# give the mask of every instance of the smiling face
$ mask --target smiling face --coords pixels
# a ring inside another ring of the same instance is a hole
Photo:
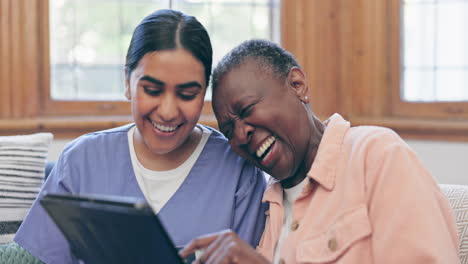
[[[131,101],[133,118],[137,128],[135,132],[135,140],[144,145],[147,150],[154,154],[166,154],[184,146],[198,121],[202,110],[206,88],[204,66],[191,53],[184,49],[179,48],[172,50],[163,50],[145,54],[139,62],[137,67],[132,71],[126,83],[126,96]]]
[[[304,74],[299,68],[295,67],[291,70],[286,80],[281,80],[266,70],[260,70],[259,64],[254,59],[248,59],[243,63],[230,71],[221,78],[214,92],[213,105],[220,129],[229,140],[232,147],[237,153],[256,164],[260,168],[278,180],[283,180],[297,176],[298,171],[303,171],[302,167],[311,165],[308,160],[311,146],[311,141],[314,137],[312,127],[311,117],[308,113],[308,106],[302,103],[308,90]],[[306,176],[303,172],[301,179]]]

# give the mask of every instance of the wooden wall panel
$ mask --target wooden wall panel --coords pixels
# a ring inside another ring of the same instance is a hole
[[[325,118],[334,113],[339,111],[340,102],[339,87],[339,66],[340,54],[339,43],[340,39],[339,30],[339,0],[329,0],[325,1],[317,0],[306,0],[304,1],[283,1],[283,20],[282,24],[283,46],[295,55],[307,74],[309,84],[312,110],[321,118]]]
[[[340,74],[339,94],[342,99],[342,105],[341,110],[343,115],[349,116],[356,112],[362,112],[361,105],[356,103],[362,100],[362,96],[358,93],[354,93],[353,91],[355,87],[361,87],[365,81],[366,73],[363,68],[366,54],[363,45],[363,40],[365,33],[363,29],[363,10],[364,0],[357,0],[353,1],[343,0],[340,3],[340,33],[341,37],[340,46],[341,55],[340,60]]]
[[[49,19],[41,19],[41,17],[49,18],[49,1],[40,1],[38,6],[39,32],[38,40],[39,42],[40,51],[38,55],[39,57],[38,65],[39,71],[39,96],[42,100],[39,100],[39,115],[44,116],[46,105],[51,97],[51,92],[49,88],[51,87],[50,76],[50,44]]]
[[[340,21],[338,25],[340,32],[340,49],[341,53],[339,65],[340,69],[339,76],[340,81],[339,88],[339,94],[342,104],[341,110],[345,116],[355,116],[379,117],[389,114],[388,103],[390,96],[390,69],[389,36],[387,0],[341,0],[339,5]]]
[[[37,116],[39,108],[38,106],[39,98],[39,69],[38,64],[39,44],[38,35],[39,37],[38,16],[38,0],[20,0],[16,1],[6,0],[0,0],[0,37],[0,61],[1,65],[0,74],[0,88],[1,94],[0,105],[0,117],[12,119],[25,118]]]
[[[305,61],[304,42],[304,34],[305,28],[304,22],[302,8],[303,10],[304,0],[291,1],[283,0],[281,3],[281,42],[283,47],[289,51],[294,54],[298,62],[303,65]]]
[[[11,101],[12,107],[12,118],[21,118],[23,113],[25,102],[21,101],[24,97],[24,83],[28,73],[22,70],[24,54],[23,55],[24,47],[24,36],[22,31],[23,21],[23,13],[24,1],[11,1],[12,14],[12,18],[10,26],[11,28],[11,58],[12,60],[10,64],[11,68],[11,72],[10,89],[15,90],[12,93]]]
[[[23,116],[28,118],[36,116],[39,114],[39,91],[38,86],[40,85],[39,78],[39,68],[40,70],[39,57],[40,44],[39,37],[39,19],[38,12],[28,12],[23,15],[23,21],[22,33],[24,36],[28,36],[28,41],[25,42],[23,54],[24,54],[22,70],[24,70],[25,74],[21,74],[25,82],[23,87],[24,91],[21,101],[25,103],[24,108]],[[34,10],[38,10],[39,7],[38,0],[23,0],[27,7],[27,9]],[[24,7],[22,12],[26,12]]]
[[[335,112],[340,112],[344,117],[359,116],[379,117],[389,113],[387,101],[390,96],[388,87],[390,86],[389,39],[387,0],[310,0],[308,1],[283,1],[284,22],[282,22],[283,46],[297,56],[307,75],[310,83],[311,107],[319,117],[326,117]]]
[[[10,53],[10,37],[11,11],[11,0],[0,0],[0,118],[9,118],[11,115],[11,100],[10,83],[10,68],[9,66],[11,62]]]
[[[306,1],[304,8],[307,12],[305,23],[307,25],[304,40],[306,44],[305,65],[310,86],[310,93],[312,102],[311,106],[315,113],[324,118],[326,118],[332,114],[339,111],[340,106],[339,87],[339,69],[340,51],[339,46],[340,40],[338,19],[339,21],[339,1],[335,0],[331,1],[321,1]]]
[[[360,111],[352,114],[361,116],[366,115],[377,117],[385,114],[386,110],[385,103],[390,97],[388,93],[389,91],[388,72],[389,68],[388,54],[389,54],[387,18],[388,14],[386,7],[387,0],[365,0],[363,6],[362,27],[364,32],[362,45],[364,53],[364,62],[363,69],[365,74],[363,78],[364,81],[360,87],[362,87],[359,92],[364,100],[359,100]]]

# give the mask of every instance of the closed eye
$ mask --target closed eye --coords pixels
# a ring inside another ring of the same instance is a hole
[[[163,87],[166,86],[164,82],[153,77],[146,75],[139,80],[139,86],[143,87],[145,93],[151,96],[156,96],[160,95],[163,91]]]
[[[244,109],[243,107],[239,114],[240,119],[241,118],[245,118],[249,116],[250,116],[251,113],[253,108],[254,104],[251,104],[246,107]]]
[[[203,89],[201,85],[197,82],[190,82],[182,84],[176,86],[178,96],[183,100],[188,101],[193,100],[199,93],[203,91]]]
[[[183,91],[185,92],[180,92],[179,95],[180,98],[186,101],[188,101],[192,100],[197,96],[199,92],[197,91],[198,92]]]
[[[162,93],[162,89],[157,88],[150,86],[143,86],[143,88],[146,94],[150,95],[151,96],[157,96],[161,94]]]

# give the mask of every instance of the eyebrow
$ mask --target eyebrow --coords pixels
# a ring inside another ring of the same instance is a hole
[[[140,80],[141,82],[141,80],[148,81],[157,85],[159,85],[164,86],[165,84],[164,82],[155,78],[151,77],[147,75],[143,76]]]
[[[190,82],[184,83],[177,85],[176,84],[176,88],[180,89],[184,89],[188,88],[197,87],[201,89],[202,87],[200,83],[196,81],[192,81]]]
[[[202,88],[202,86],[199,82],[195,81],[191,81],[189,82],[176,85],[176,88],[179,89],[184,89],[194,87]],[[147,75],[144,75],[140,80],[148,81],[157,85],[164,86],[166,83],[160,80]]]

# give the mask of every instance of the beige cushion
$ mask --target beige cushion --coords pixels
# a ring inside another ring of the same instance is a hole
[[[447,197],[452,208],[453,208],[455,215],[459,238],[459,242],[460,258],[462,264],[468,264],[468,185],[447,185],[441,184],[440,186],[442,191]]]

